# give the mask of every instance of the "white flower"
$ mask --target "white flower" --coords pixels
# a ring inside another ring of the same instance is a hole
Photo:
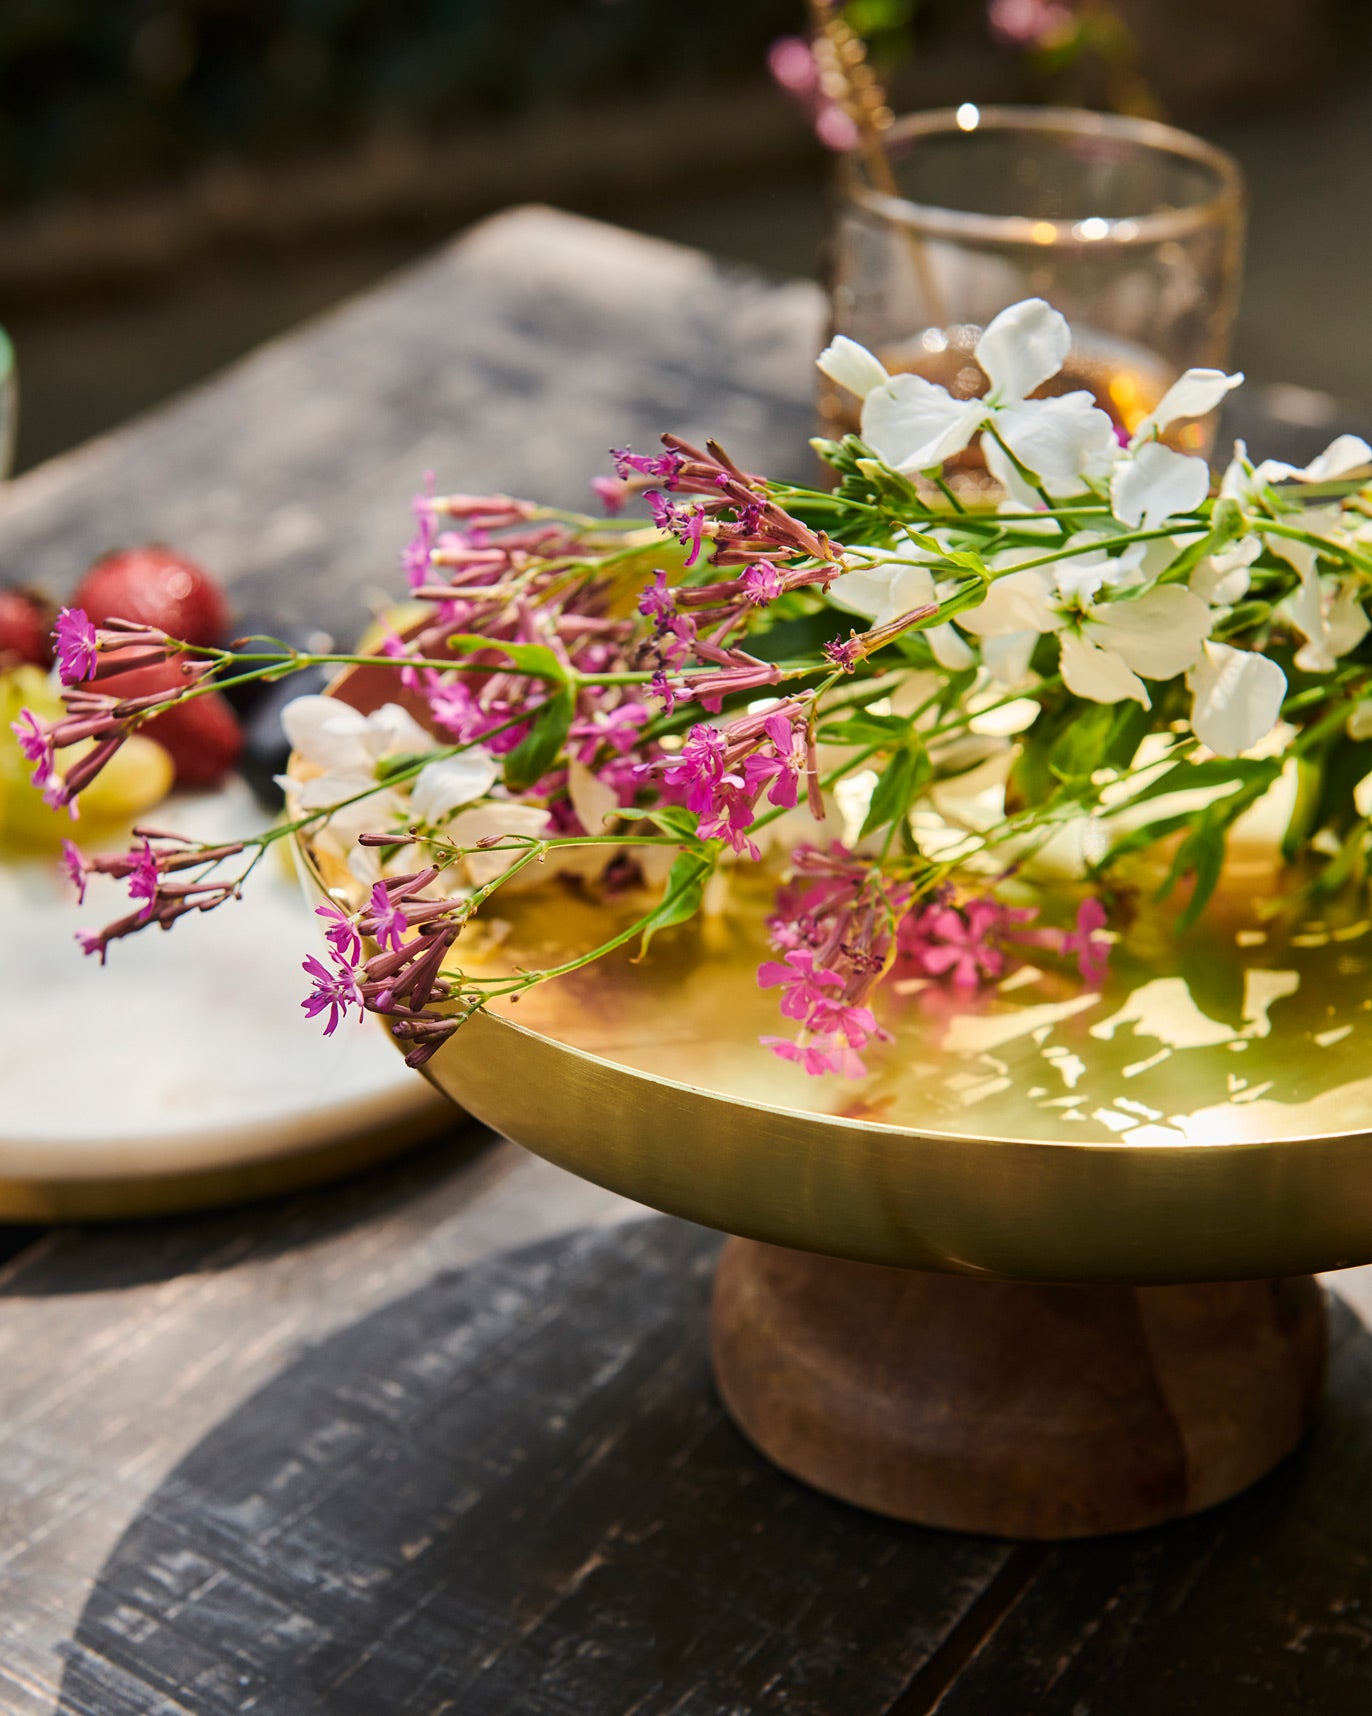
[[[458,808],[484,797],[499,777],[500,767],[489,753],[478,746],[464,752],[426,764],[415,779],[410,799],[410,814],[414,820],[437,828]]]
[[[1111,421],[1084,390],[1041,401],[1027,397],[1060,370],[1070,348],[1071,333],[1064,318],[1041,299],[1029,299],[1005,309],[990,322],[974,351],[990,385],[984,399],[957,400],[944,388],[912,373],[890,375],[873,355],[849,339],[837,338],[818,360],[823,373],[862,399],[861,435],[885,463],[906,475],[930,469],[965,449],[979,429],[989,425],[1051,495],[1079,491],[1083,478],[1108,474],[1115,443]],[[1032,502],[1034,495],[1002,448],[989,438],[982,445],[988,465],[1013,494]]]
[[[400,706],[389,702],[368,716],[334,698],[316,695],[293,699],[282,712],[283,727],[292,746],[309,764],[326,771],[339,770],[374,775],[375,764],[385,756],[404,753],[422,753],[432,748],[434,739]]]
[[[1132,528],[1157,529],[1169,518],[1193,511],[1206,499],[1211,477],[1205,459],[1183,454],[1162,444],[1156,437],[1176,422],[1209,414],[1244,378],[1241,372],[1229,375],[1219,369],[1189,369],[1173,383],[1156,406],[1137,426],[1126,449],[1116,457],[1109,487],[1114,517]]]
[[[1219,492],[1221,497],[1234,499],[1247,510],[1263,503],[1265,487],[1274,482],[1291,481],[1306,483],[1334,481],[1372,462],[1372,448],[1360,436],[1345,434],[1339,436],[1307,465],[1299,468],[1282,461],[1266,460],[1254,468],[1250,463],[1245,442],[1236,440],[1231,461],[1221,480]]]
[[[1280,666],[1259,653],[1207,640],[1187,679],[1193,694],[1192,727],[1200,741],[1219,756],[1236,756],[1256,746],[1276,725],[1288,685]]]
[[[1207,497],[1211,477],[1205,459],[1181,454],[1157,441],[1150,441],[1122,455],[1115,463],[1110,485],[1111,508],[1116,519],[1134,529],[1154,530],[1171,517],[1195,511]]]
[[[890,380],[890,375],[874,354],[849,337],[838,335],[817,359],[817,367],[830,379],[861,399]]]
[[[1246,537],[1203,559],[1192,571],[1188,584],[1196,595],[1212,606],[1230,606],[1242,600],[1247,593],[1250,582],[1249,568],[1261,552],[1261,543],[1257,537]]]
[[[1169,680],[1196,662],[1210,626],[1210,609],[1198,597],[1176,585],[1157,585],[1125,600],[1094,600],[1102,588],[1126,589],[1135,571],[1133,557],[1101,555],[1059,561],[1053,566],[1006,574],[993,582],[984,603],[959,617],[964,628],[986,639],[1001,639],[1015,648],[1005,666],[1022,676],[1035,635],[1053,632],[1061,634],[1061,670],[1065,684],[1075,695],[1104,704],[1132,698],[1148,708],[1150,700],[1142,679]]]
[[[401,706],[388,703],[368,716],[335,699],[317,695],[293,699],[282,712],[282,723],[293,750],[318,773],[302,782],[283,776],[279,781],[301,812],[337,806],[316,838],[319,845],[345,863],[364,883],[377,879],[381,864],[376,852],[355,845],[360,833],[395,825],[406,813],[405,801],[394,788],[378,788],[377,766],[386,756],[426,752],[434,741]]]
[[[1218,369],[1192,368],[1184,372],[1166,391],[1156,407],[1137,425],[1129,445],[1134,449],[1155,437],[1174,423],[1206,415],[1218,406],[1227,393],[1242,384],[1244,377],[1242,371],[1230,375]]]

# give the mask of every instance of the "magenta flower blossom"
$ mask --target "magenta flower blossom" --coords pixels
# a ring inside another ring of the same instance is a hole
[[[54,778],[55,762],[55,748],[50,732],[28,708],[20,709],[18,719],[11,724],[11,730],[17,740],[20,752],[26,760],[33,764],[32,785],[44,790]]]
[[[645,705],[630,700],[609,710],[595,709],[590,716],[573,721],[568,736],[574,747],[572,754],[579,763],[590,765],[603,745],[609,745],[618,756],[624,757],[638,744],[641,730],[651,717]]]
[[[621,478],[613,478],[605,476],[596,476],[591,479],[590,486],[593,492],[603,505],[608,514],[615,515],[622,511],[633,493],[632,486]]]
[[[128,895],[134,900],[143,902],[138,913],[139,918],[145,920],[150,917],[157,902],[161,878],[156,859],[149,841],[144,837],[141,850],[127,875]]]
[[[764,606],[781,594],[784,587],[782,577],[776,566],[769,561],[758,561],[745,570],[739,581],[745,599],[754,606]]]
[[[699,505],[683,508],[668,500],[656,491],[648,491],[646,497],[657,528],[671,532],[683,546],[689,547],[690,551],[684,564],[688,569],[695,565],[702,551],[706,520],[705,508]]]
[[[866,1076],[866,1067],[856,1052],[840,1037],[825,1035],[804,1040],[762,1036],[758,1041],[779,1057],[798,1064],[811,1076],[823,1076],[831,1073],[848,1079]]]
[[[378,882],[372,886],[368,915],[368,929],[380,948],[398,952],[402,950],[409,921],[402,906],[394,902],[385,882]]]
[[[1110,942],[1097,934],[1107,923],[1106,911],[1098,899],[1091,897],[1082,901],[1078,908],[1074,929],[1064,934],[1061,945],[1063,953],[1075,955],[1080,976],[1087,984],[1098,985],[1103,983],[1107,975],[1110,952]]]
[[[416,653],[412,645],[389,629],[385,632],[377,652],[386,659],[403,661]],[[419,690],[421,686],[419,670],[413,667],[403,667],[399,670],[398,679],[402,687],[411,690]]]
[[[692,726],[688,740],[675,761],[669,763],[662,772],[663,783],[681,795],[687,809],[700,816],[714,814],[719,790],[724,781],[727,744],[722,731],[705,723]],[[645,770],[656,766],[643,764]]]
[[[654,574],[652,583],[644,589],[638,600],[637,609],[640,614],[657,622],[673,620],[677,615],[676,596],[668,584],[666,572],[658,569]]]
[[[816,956],[810,949],[798,948],[787,953],[783,961],[766,961],[759,967],[757,976],[758,986],[764,988],[782,986],[780,1010],[784,1016],[803,1022],[808,1021],[813,1011],[833,999],[824,991],[843,988],[843,977],[834,970],[816,967]]]
[[[333,904],[315,908],[315,914],[325,919],[329,926],[325,931],[325,938],[339,961],[353,968],[360,962],[362,950],[362,940],[352,916]]]
[[[60,867],[77,892],[77,904],[84,903],[87,880],[90,868],[84,856],[76,845],[70,839],[64,839],[61,844]]]
[[[79,608],[62,608],[58,614],[53,633],[56,657],[60,676],[65,685],[74,685],[94,677],[99,665],[96,628],[84,610]]]
[[[836,638],[823,644],[823,653],[831,663],[849,673],[853,672],[857,663],[862,657],[862,646],[856,635],[851,632],[847,640]]]
[[[972,899],[962,909],[949,905],[932,905],[904,920],[911,928],[901,945],[927,975],[948,976],[956,988],[975,989],[984,981],[994,981],[1006,973],[1006,954],[996,939],[1005,929],[1005,909],[989,899]]]
[[[805,726],[793,722],[789,714],[779,711],[765,719],[764,730],[772,748],[769,752],[762,749],[746,759],[744,766],[745,786],[755,796],[764,784],[771,782],[767,796],[770,803],[781,808],[792,808],[797,804],[799,776],[807,761]]]
[[[621,449],[611,449],[611,457],[621,480],[629,480],[633,475],[660,480],[668,490],[675,488],[679,479],[683,463],[682,454],[670,449],[662,455],[635,455],[626,447]]]
[[[311,977],[313,986],[301,1005],[307,1017],[313,1019],[327,1012],[328,1020],[324,1027],[324,1036],[332,1035],[346,1018],[350,1007],[357,1006],[359,1020],[364,1014],[364,1005],[355,967],[339,961],[336,955],[332,972],[312,955],[302,962],[302,969]]]

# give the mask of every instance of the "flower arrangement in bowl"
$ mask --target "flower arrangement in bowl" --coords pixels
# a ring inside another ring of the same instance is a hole
[[[1143,892],[1165,900],[1171,942],[1224,911],[1226,849],[1269,819],[1261,912],[1337,919],[1344,949],[1358,933],[1372,837],[1372,494],[1367,443],[1345,435],[1303,470],[1235,452],[1220,480],[1167,436],[1213,411],[1242,377],[1188,370],[1126,441],[1087,393],[1037,397],[1067,358],[1071,332],[1056,310],[1034,298],[996,316],[975,348],[987,391],[964,400],[839,338],[819,367],[860,401],[861,435],[815,445],[836,479],[827,490],[771,481],[668,433],[660,453],[616,452],[599,519],[499,496],[421,494],[404,562],[411,603],[374,652],[315,655],[260,637],[217,650],[67,610],[56,627],[66,713],[53,723],[22,714],[15,730],[51,803],[66,803],[149,717],[229,684],[334,663],[354,674],[335,696],[298,698],[284,716],[295,750],[286,820],[216,847],[145,829],[126,853],[65,859],[80,891],[94,874],[126,883],[129,909],[79,942],[102,961],[122,937],[233,901],[271,844],[299,839],[325,892],[303,1006],[331,1035],[350,1015],[381,1014],[409,1060],[493,1122],[560,1159],[658,1204],[745,1234],[864,1261],[1055,1280],[1175,1281],[1280,1271],[1353,1260],[1347,1213],[1367,1164],[1341,1123],[1302,1167],[1207,1145],[1183,1186],[1173,1145],[1026,1143],[979,1156],[964,1137],[890,1123],[850,1099],[840,1125],[751,1101],[711,1097],[709,1072],[627,1096],[593,1054],[550,1060],[526,1030],[490,1052],[494,1021],[561,980],[575,997],[594,970],[652,967],[732,889],[759,905],[748,989],[776,1006],[751,1053],[787,1073],[854,1091],[878,1084],[909,1045],[892,1029],[903,998],[918,992],[945,1021],[1045,975],[1063,1017],[1128,954]],[[1101,1502],[1056,1523],[1008,1503],[937,1506],[903,1479],[838,1477],[811,1454],[834,1436],[778,1429],[779,1395],[743,1400],[759,1349],[745,1339],[720,1366],[726,1397],[755,1439],[825,1487],[908,1516],[1054,1533],[1169,1516],[1241,1487],[1293,1443],[1304,1409],[1195,1493],[1122,1514]],[[99,683],[127,666],[171,660],[185,679],[177,691],[120,702]],[[725,1327],[763,1328],[761,1263],[728,1293]],[[947,466],[975,442],[1001,493],[971,501]],[[1318,1312],[1285,1316],[1307,1401]],[[562,933],[504,941],[536,898]],[[1282,1234],[1283,1211],[1307,1196],[1320,1206]],[[1244,1424],[1277,1423],[1256,1395]]]

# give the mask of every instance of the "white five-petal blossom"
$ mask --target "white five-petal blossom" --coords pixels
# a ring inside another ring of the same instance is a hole
[[[1032,502],[1036,497],[1014,462],[1018,460],[1036,475],[1049,495],[1077,492],[1084,477],[1107,475],[1115,448],[1113,425],[1084,390],[1037,401],[1027,397],[1059,372],[1070,348],[1071,334],[1065,319],[1042,299],[1029,299],[1001,311],[981,334],[974,355],[989,380],[983,399],[955,399],[945,388],[913,373],[890,375],[870,352],[841,336],[819,357],[821,371],[862,400],[861,436],[889,466],[906,474],[930,470],[966,448],[980,428],[991,426],[1014,458],[989,436],[982,446],[988,465],[1013,494]]]
[[[1240,649],[1207,640],[1199,658],[1187,676],[1193,694],[1192,727],[1200,741],[1220,756],[1237,756],[1258,744],[1275,727],[1288,684],[1280,666],[1257,651]]]
[[[1019,648],[1009,664],[1023,672],[1023,646],[1037,634],[1059,632],[1063,681],[1075,695],[1106,704],[1128,698],[1150,705],[1143,679],[1167,680],[1187,670],[1196,661],[1210,627],[1210,609],[1198,597],[1177,585],[1160,585],[1114,599],[1094,600],[1103,589],[1125,592],[1136,573],[1137,555],[1110,557],[1104,554],[1062,560],[1053,566],[1008,573],[993,582],[984,603],[959,617],[963,628],[985,639],[1015,640]]]
[[[380,875],[380,858],[375,850],[356,846],[358,834],[403,824],[407,820],[440,823],[459,806],[481,798],[497,780],[498,764],[480,747],[426,764],[419,772],[409,799],[394,787],[378,787],[378,765],[387,757],[424,754],[433,747],[433,737],[401,706],[390,702],[368,715],[328,696],[308,696],[291,700],[282,712],[283,727],[294,751],[319,773],[302,781],[283,776],[282,783],[302,812],[336,806],[316,840],[366,882]]]

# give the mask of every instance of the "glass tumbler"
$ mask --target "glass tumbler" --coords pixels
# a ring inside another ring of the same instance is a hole
[[[1159,123],[1064,109],[964,106],[900,118],[884,135],[884,161],[844,155],[827,262],[832,334],[846,334],[874,351],[890,371],[915,371],[968,398],[987,385],[971,354],[981,330],[998,311],[1023,298],[1041,296],[1068,317],[1075,339],[1063,373],[1044,387],[1045,394],[1086,388],[1124,431],[1136,426],[1180,372],[1190,366],[1223,366],[1227,360],[1240,283],[1245,198],[1239,168],[1227,154],[1186,133]],[[855,401],[824,382],[819,403],[827,434],[857,430]],[[1195,423],[1175,437],[1189,451],[1209,452],[1214,423]]]

